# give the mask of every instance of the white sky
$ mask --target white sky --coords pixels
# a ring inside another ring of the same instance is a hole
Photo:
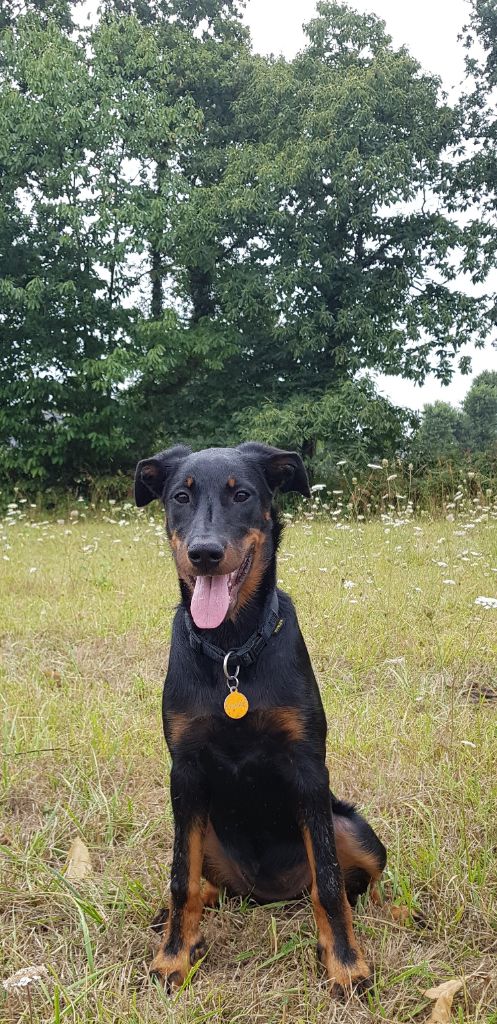
[[[457,96],[464,74],[464,50],[457,37],[468,18],[469,4],[464,0],[363,0],[350,0],[350,6],[363,13],[373,12],[384,19],[395,46],[405,45],[425,69],[438,75],[450,95]],[[282,53],[291,58],[306,42],[301,26],[316,14],[315,0],[248,0],[245,15],[246,22],[250,26],[254,49],[262,53]],[[497,370],[497,350],[491,346],[478,350],[468,346],[461,350],[461,355],[468,354],[472,356],[473,372],[470,376],[456,373],[449,387],[443,387],[435,378],[429,378],[423,387],[398,377],[377,376],[381,390],[396,403],[419,409],[426,403],[439,399],[459,403],[468,390],[472,377],[486,369]],[[497,287],[497,273],[490,280],[494,291]]]
[[[440,76],[449,96],[456,97],[464,77],[464,50],[457,37],[468,18],[469,5],[467,0],[349,0],[350,6],[361,12],[368,13],[372,12],[384,19],[395,46],[405,45],[425,69]],[[244,19],[250,28],[255,51],[263,53],[281,53],[290,58],[306,44],[302,24],[312,19],[316,12],[315,0],[247,0]],[[459,403],[468,389],[473,376],[485,369],[497,370],[497,349],[489,345],[485,349],[475,350],[472,346],[461,350],[460,355],[468,354],[472,356],[473,371],[471,375],[455,374],[450,385],[446,388],[433,378],[429,378],[423,387],[416,386],[413,382],[396,377],[377,376],[381,390],[397,403],[419,409],[426,403],[439,399]],[[497,273],[485,284],[485,290],[497,290]],[[98,0],[84,0],[83,11],[95,10]]]

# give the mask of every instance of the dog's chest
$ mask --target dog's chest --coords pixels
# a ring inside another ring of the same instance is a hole
[[[292,775],[291,764],[294,753],[294,743],[283,730],[275,728],[274,719],[269,727],[263,728],[263,712],[251,719],[248,714],[245,721],[220,723],[213,730],[210,741],[203,749],[201,759],[208,786],[213,819],[217,822],[220,814],[223,826],[248,832],[280,830],[283,822],[292,820],[294,816],[295,797],[291,783]]]
[[[266,789],[270,780],[280,776],[284,776],[296,742],[303,737],[303,723],[298,709],[282,708],[272,708],[250,712],[241,720],[235,721],[223,716],[218,716],[212,721],[208,739],[203,746],[200,756],[205,771],[212,785],[217,788],[218,784],[225,787],[239,786]]]

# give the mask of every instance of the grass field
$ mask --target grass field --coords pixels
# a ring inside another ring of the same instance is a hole
[[[329,725],[328,760],[334,791],[359,803],[389,848],[383,908],[364,902],[355,915],[357,932],[375,971],[375,985],[367,999],[333,1003],[316,959],[313,918],[308,902],[255,908],[233,901],[207,912],[204,929],[211,951],[190,983],[171,1001],[147,979],[147,968],[157,941],[148,924],[167,894],[172,827],[167,795],[168,758],[161,734],[160,699],[177,586],[160,519],[113,506],[97,517],[78,505],[61,520],[45,520],[21,503],[1,522],[1,714],[3,757],[0,841],[0,980],[25,967],[45,964],[49,977],[30,991],[0,992],[0,1021],[146,1022],[303,1024],[309,1022],[428,1021],[431,1005],[422,992],[451,977],[465,980],[451,1012],[454,1022],[497,1022],[497,610],[474,604],[478,596],[497,597],[497,510],[477,506],[449,521],[394,519],[358,525],[310,517],[288,525],[279,564],[280,584],[292,594],[320,683]],[[68,849],[78,835],[89,848],[94,872],[83,882],[70,882],[63,876]]]

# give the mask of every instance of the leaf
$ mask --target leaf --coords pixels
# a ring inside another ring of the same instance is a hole
[[[424,992],[424,996],[435,1001],[431,1014],[428,1020],[428,1024],[450,1024],[451,1018],[451,1009],[454,996],[463,986],[463,981],[460,979],[452,979]]]
[[[74,881],[82,881],[92,870],[92,865],[89,850],[80,838],[76,837],[69,849],[66,864],[65,877]]]

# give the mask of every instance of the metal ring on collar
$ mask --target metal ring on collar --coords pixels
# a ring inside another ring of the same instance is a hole
[[[225,656],[223,662],[223,672],[227,680],[237,680],[239,675],[240,665],[238,664],[234,672],[235,673],[230,673],[228,666],[229,659],[234,652],[229,650]]]

